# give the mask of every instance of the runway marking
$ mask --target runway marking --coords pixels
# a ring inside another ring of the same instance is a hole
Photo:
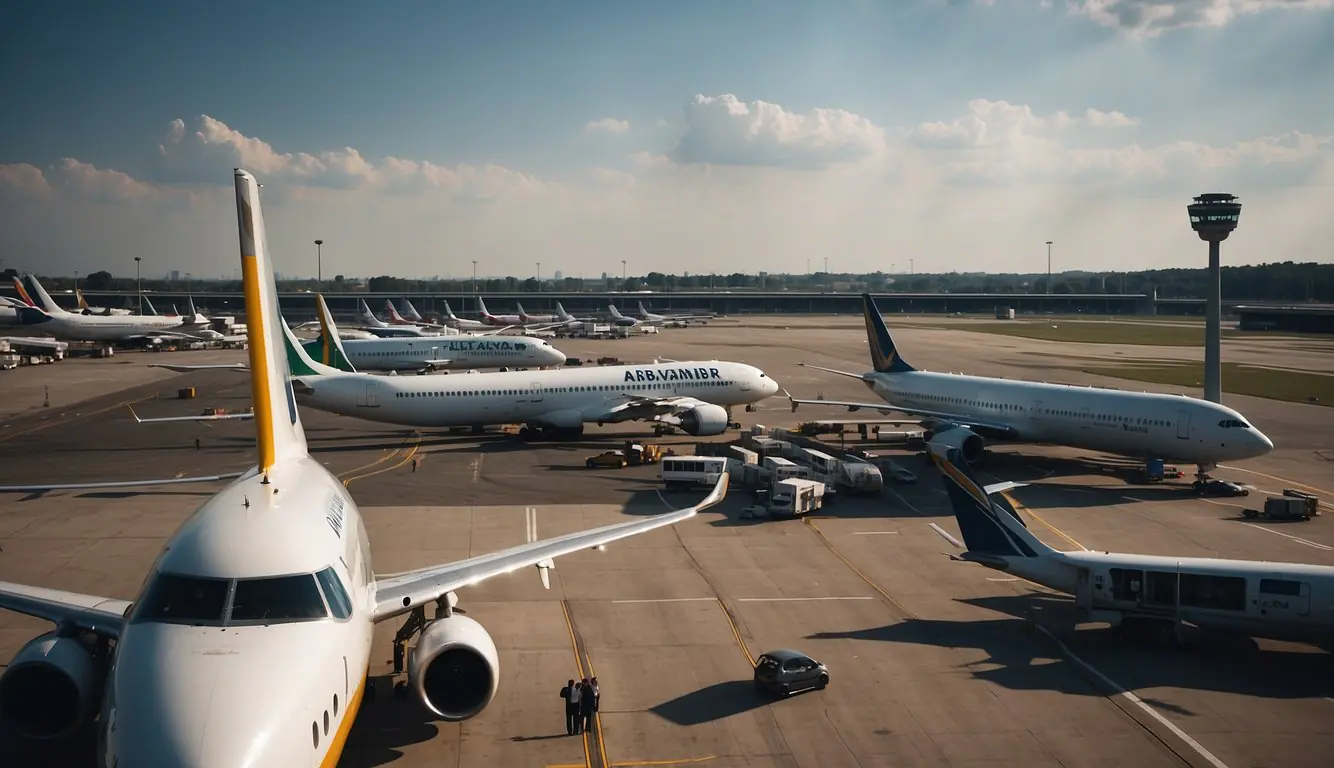
[[[778,602],[801,601],[826,601],[849,600],[873,600],[877,598],[871,596],[826,596],[822,597],[776,597],[754,598],[735,598],[736,602]]]
[[[123,407],[147,401],[147,400],[156,399],[156,395],[120,402],[101,408],[86,412],[75,413],[72,417],[61,420],[52,420],[0,437],[0,442],[5,442],[38,431],[52,427],[70,424],[78,420]]]
[[[649,599],[630,599],[612,600],[612,604],[631,604],[654,603],[689,602],[717,601],[716,597],[695,597],[693,598],[671,598]]]
[[[906,500],[902,495],[890,488],[886,487],[883,490],[887,491],[897,499],[905,506],[920,516],[926,517],[927,515],[918,508]],[[941,493],[945,493],[942,489]]]
[[[574,653],[578,672],[578,678],[581,680],[586,677],[582,657],[570,614],[568,604],[568,600],[562,599],[560,603]],[[582,741],[585,754],[584,768],[591,768],[592,761],[586,732]],[[604,759],[603,765],[607,764]]]
[[[1334,551],[1334,547],[1329,546],[1281,532],[1267,527],[1251,523],[1243,523],[1242,524],[1255,529],[1283,537],[1314,548],[1326,551]]]
[[[1088,551],[1088,548],[1058,528],[1049,523],[1030,509],[1026,507],[1019,502],[1007,491],[1001,493],[1016,509],[1024,512],[1055,534],[1082,551]]]
[[[1066,656],[1117,693],[1135,705],[1181,740],[1215,768],[1228,768],[1227,764],[1223,762],[1167,718],[1132,692],[1117,683],[1070,650],[1063,641],[1040,624],[1036,624],[1036,628],[1057,644],[1060,649]]]
[[[420,432],[416,432],[410,439],[414,441],[412,446],[403,456],[400,460],[389,466],[359,475],[354,476],[343,480],[344,487],[348,487],[355,480],[363,479],[394,470],[408,463],[417,453],[420,447],[420,443],[422,436]]]
[[[899,603],[873,580],[867,576],[849,560],[841,554],[814,522],[807,518],[803,518],[803,522],[814,531],[830,552],[841,561],[852,571],[900,612],[904,618],[915,618],[914,614]]]
[[[478,454],[472,463],[472,483],[476,484],[479,480],[484,454]]]
[[[856,535],[899,535],[899,531],[858,531],[853,533]]]
[[[537,533],[537,507],[526,507],[527,542],[531,543],[538,540]]]
[[[719,606],[722,610],[738,645],[743,652],[752,668],[756,665],[755,658],[742,637],[737,625],[731,613],[720,597],[714,598]]]
[[[1327,496],[1334,496],[1334,491],[1327,490],[1311,485],[1254,470],[1226,465],[1219,465],[1220,468],[1245,472],[1274,480],[1281,483],[1285,483],[1308,489]],[[1327,502],[1322,502],[1326,507],[1331,505]]]
[[[628,768],[640,766],[666,766],[701,763],[711,760],[717,759],[717,755],[710,755],[708,756],[668,760],[653,760],[622,762],[610,764],[607,768]]]

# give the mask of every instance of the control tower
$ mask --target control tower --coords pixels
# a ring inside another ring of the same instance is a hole
[[[1201,239],[1209,242],[1209,264],[1206,313],[1204,377],[1204,398],[1221,404],[1221,291],[1220,244],[1237,226],[1242,206],[1235,195],[1223,193],[1197,195],[1187,209],[1192,227]]]

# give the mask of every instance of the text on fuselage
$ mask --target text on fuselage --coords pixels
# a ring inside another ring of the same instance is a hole
[[[627,370],[624,375],[624,382],[671,382],[675,381],[721,379],[720,369],[699,367],[697,368],[672,368]]]

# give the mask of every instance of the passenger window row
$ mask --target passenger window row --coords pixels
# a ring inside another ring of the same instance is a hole
[[[735,382],[723,380],[714,381],[691,381],[663,382],[657,385],[643,384],[632,384],[622,387],[609,385],[520,389],[496,389],[445,391],[401,392],[395,393],[396,398],[423,398],[494,396],[511,396],[541,394],[556,394],[576,392],[589,392],[596,391],[619,392],[655,389],[665,389],[667,384],[677,388],[709,387],[728,386]]]

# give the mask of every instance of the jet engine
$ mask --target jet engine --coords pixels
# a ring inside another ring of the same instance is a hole
[[[723,433],[726,429],[728,422],[728,414],[725,408],[712,404],[700,404],[678,415],[681,429],[691,436],[709,436]]]
[[[935,430],[927,433],[925,437],[928,442],[946,445],[959,449],[964,459],[970,466],[983,457],[985,446],[983,438],[966,427],[951,424],[942,425]]]
[[[448,721],[461,721],[479,714],[491,701],[497,690],[499,679],[499,665],[497,649],[492,639],[480,623],[466,616],[454,615],[430,622],[423,630],[408,659],[408,672],[410,683],[424,704],[433,712]]]
[[[64,636],[51,632],[33,639],[16,654],[0,679],[0,718],[24,736],[33,739],[57,739],[73,733],[91,718],[99,698],[104,669],[88,643],[76,636]]]

